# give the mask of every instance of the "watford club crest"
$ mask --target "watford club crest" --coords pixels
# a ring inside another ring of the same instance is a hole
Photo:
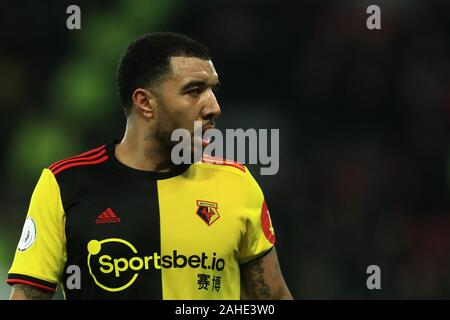
[[[218,210],[218,204],[213,202],[205,201],[201,200],[197,200],[197,205],[198,207],[196,213],[205,223],[209,226],[219,219],[220,217]]]

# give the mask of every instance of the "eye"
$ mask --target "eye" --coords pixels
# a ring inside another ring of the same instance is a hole
[[[186,94],[187,94],[193,97],[197,97],[201,94],[202,90],[199,88],[194,88],[196,89],[192,89],[186,92]]]

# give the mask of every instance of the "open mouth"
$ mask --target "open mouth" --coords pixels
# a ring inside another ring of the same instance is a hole
[[[193,140],[194,146],[200,147],[201,144],[203,150],[206,146],[210,144],[211,138],[209,134],[207,134],[208,129],[212,129],[216,127],[214,121],[208,121],[205,123],[200,122],[202,121],[195,121],[194,124],[194,128],[193,133],[191,133]]]
[[[210,125],[203,127],[202,130],[202,147],[206,147],[210,142],[210,138],[209,137],[205,137],[205,132],[209,129],[214,128],[214,126]]]

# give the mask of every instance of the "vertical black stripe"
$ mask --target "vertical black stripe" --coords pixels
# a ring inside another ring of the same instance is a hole
[[[66,281],[71,274],[63,274],[64,288],[68,299],[162,299],[161,270],[156,268],[153,261],[155,253],[160,254],[160,221],[157,188],[157,180],[140,179],[135,176],[120,173],[112,174],[106,171],[97,171],[93,169],[89,173],[87,178],[80,175],[63,188],[64,192],[65,205],[71,203],[66,209],[66,228],[68,260],[66,267],[73,264],[80,266],[82,279],[81,284],[81,290],[68,288]],[[110,207],[120,219],[121,222],[96,224],[97,216]],[[91,267],[91,273],[87,266],[88,254],[88,244],[92,239],[102,245],[100,251],[89,259]],[[100,287],[94,280],[94,276],[103,285],[112,288],[120,288],[130,281],[138,273],[136,280],[127,288],[117,292],[111,292]],[[134,267],[140,267],[143,263],[141,270],[133,270],[129,264],[126,271],[121,272],[117,269],[111,270],[114,263],[123,269],[125,259],[127,264],[132,263]],[[126,244],[119,241],[111,241],[114,237],[125,241],[136,248],[137,254]],[[99,262],[102,256],[105,260],[103,265]]]
[[[160,261],[154,261],[155,257],[160,256],[160,219],[157,188],[157,183],[154,179],[153,181],[140,181],[141,191],[136,194],[136,199],[130,201],[130,207],[134,207],[135,212],[131,213],[133,219],[129,228],[126,229],[126,237],[133,240],[135,246],[139,253],[138,255],[145,261],[145,256],[152,257],[148,262],[148,270],[142,270],[139,275],[130,291],[130,298],[135,299],[162,299],[161,270],[154,266],[155,264],[160,265]]]

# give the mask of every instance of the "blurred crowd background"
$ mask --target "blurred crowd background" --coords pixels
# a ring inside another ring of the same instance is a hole
[[[277,236],[277,250],[286,281],[296,299],[407,298],[450,298],[450,72],[450,4],[446,1],[405,0],[391,1],[227,1],[211,0],[59,1],[22,1],[0,3],[0,131],[1,135],[0,226],[0,278],[5,279],[19,238],[31,194],[43,167],[65,157],[77,154],[121,136],[125,121],[115,90],[115,67],[126,45],[136,37],[151,31],[175,31],[185,33],[209,46],[221,81],[218,97],[223,111],[218,128],[280,128],[280,170],[276,176],[261,176],[254,166],[252,171],[264,190]],[[66,28],[66,7],[77,3],[81,9],[81,30],[71,31]],[[381,30],[368,30],[366,7],[375,3],[381,7]],[[374,264],[381,267],[381,290],[368,290],[366,268]],[[0,300],[8,297],[10,288],[0,279]]]

